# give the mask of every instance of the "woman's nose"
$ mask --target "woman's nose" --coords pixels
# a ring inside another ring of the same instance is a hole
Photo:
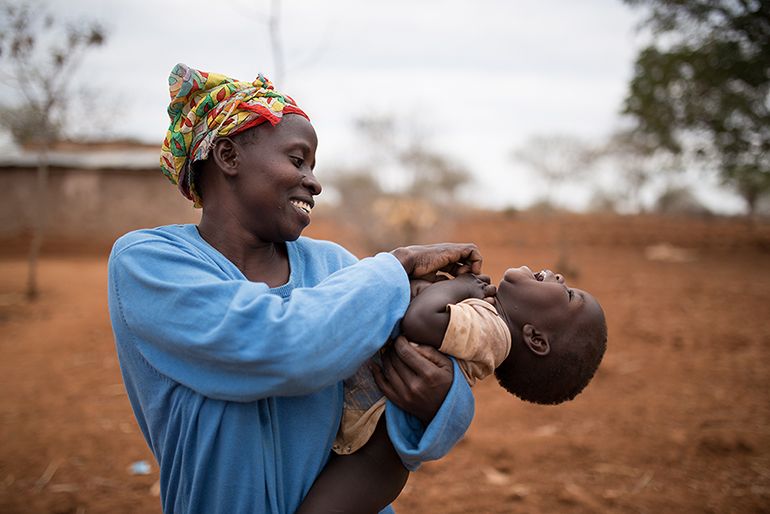
[[[322,192],[322,187],[320,183],[312,172],[304,174],[301,185],[310,191],[313,196],[318,195]]]

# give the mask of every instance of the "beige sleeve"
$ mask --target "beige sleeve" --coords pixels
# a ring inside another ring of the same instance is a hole
[[[507,357],[511,347],[511,336],[507,326],[497,313],[495,307],[483,300],[472,298],[448,306],[450,313],[450,321],[439,351],[458,358],[458,363],[470,385],[490,375]]]

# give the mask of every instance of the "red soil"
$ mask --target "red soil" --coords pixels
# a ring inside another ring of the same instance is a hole
[[[747,227],[739,221],[577,217],[545,220],[480,215],[458,223],[452,239],[477,241],[485,256],[485,271],[498,280],[507,266],[527,264],[534,268],[555,267],[559,233],[568,241],[562,247],[572,284],[592,292],[604,305],[610,333],[608,353],[593,383],[575,401],[556,407],[533,406],[509,396],[491,378],[476,386],[477,415],[465,439],[443,461],[427,464],[412,476],[396,506],[399,513],[606,512],[769,512],[770,504],[770,226]],[[57,254],[42,259],[40,273],[43,295],[32,305],[16,293],[23,291],[25,263],[12,255],[0,260],[0,388],[0,513],[160,513],[159,501],[153,489],[158,471],[135,423],[122,386],[106,310],[106,257]],[[321,220],[308,234],[334,239],[359,250],[354,239],[340,237],[333,224]],[[153,464],[149,475],[131,475],[129,465],[143,459]]]

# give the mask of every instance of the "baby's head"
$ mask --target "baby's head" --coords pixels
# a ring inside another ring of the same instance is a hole
[[[506,390],[526,401],[543,404],[557,404],[574,398],[590,381],[599,365],[606,348],[607,332],[604,314],[597,300],[587,292],[568,287],[563,277],[548,270],[535,273],[526,267],[508,269],[497,288],[496,307],[511,331],[512,343],[509,356],[495,371],[496,378]]]

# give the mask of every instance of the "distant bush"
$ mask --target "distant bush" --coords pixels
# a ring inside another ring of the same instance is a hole
[[[685,187],[672,187],[665,190],[658,198],[655,203],[654,211],[661,214],[670,215],[680,215],[702,217],[710,217],[714,214],[698,200],[691,190]]]
[[[547,198],[543,198],[536,201],[529,205],[524,211],[525,212],[532,214],[544,216],[550,216],[568,212],[568,210],[556,204]]]
[[[604,214],[613,214],[618,212],[618,205],[619,201],[617,195],[605,190],[598,189],[593,192],[588,205],[588,211],[593,213]]]

